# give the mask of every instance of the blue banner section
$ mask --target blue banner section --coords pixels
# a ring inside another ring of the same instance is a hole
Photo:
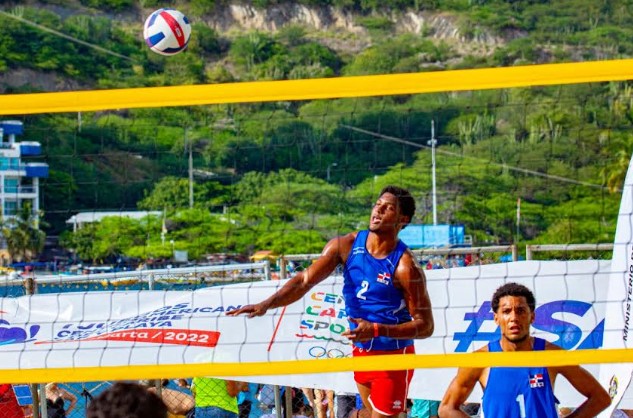
[[[19,385],[13,385],[13,389],[17,399],[19,406],[28,406],[33,404],[33,399],[31,393],[30,386],[23,384]]]
[[[418,224],[416,225],[409,225],[399,233],[399,237],[410,249],[447,247],[454,246],[460,246],[464,245],[464,241],[465,229],[464,225],[451,225],[447,224],[431,225]]]

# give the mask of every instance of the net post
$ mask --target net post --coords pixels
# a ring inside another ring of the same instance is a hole
[[[280,388],[278,385],[274,385],[275,408],[276,418],[284,418],[282,417],[281,408],[281,397]]]
[[[265,260],[264,273],[264,280],[270,281],[271,279],[271,273],[270,262],[267,258],[267,260]]]
[[[532,260],[533,255],[532,246],[533,245],[526,245],[526,260]]]
[[[37,384],[33,386],[39,386],[39,399],[40,407],[38,412],[38,408],[33,408],[33,418],[38,418],[36,414],[37,414],[42,418],[48,418],[48,414],[46,398],[46,390],[44,385],[37,385]],[[34,406],[36,401],[34,397]]]
[[[282,280],[286,279],[287,271],[286,273],[287,261],[283,255],[281,256],[280,256],[278,260],[280,268],[280,280]]]
[[[30,388],[31,396],[33,400],[32,414],[33,418],[40,418],[40,408],[34,407],[40,403],[39,400],[40,398],[37,384],[30,384],[29,386]]]
[[[292,403],[293,396],[292,392],[292,388],[287,386],[285,389],[284,398],[285,396],[285,418],[293,418]]]
[[[34,278],[29,276],[24,279],[24,284],[25,294],[28,295],[32,295],[36,293],[35,290],[35,282]]]
[[[163,399],[162,392],[162,379],[157,379],[155,380],[154,381],[154,387],[156,388],[156,392],[157,396]],[[150,290],[151,291],[155,289],[155,279],[154,274],[150,273],[148,277],[148,290]],[[141,292],[143,288],[141,286]]]
[[[33,383],[29,385],[33,401],[33,418],[47,418],[46,402],[46,398],[44,386]],[[24,287],[26,295],[34,295],[36,292],[36,287],[34,273],[29,273],[24,279]],[[38,409],[37,405],[41,405]]]

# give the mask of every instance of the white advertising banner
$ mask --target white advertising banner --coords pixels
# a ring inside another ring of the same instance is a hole
[[[626,177],[619,211],[611,263],[612,264],[607,297],[610,306],[605,315],[605,346],[609,348],[632,348],[633,332],[631,332],[631,305],[633,289],[633,180],[632,158]],[[605,364],[600,368],[599,379],[603,387],[607,388],[612,399],[612,405],[598,417],[603,418],[608,418],[624,396],[626,390],[630,383],[633,370],[633,362],[624,364]],[[622,404],[629,406],[633,405],[632,399],[628,397],[622,401]]]

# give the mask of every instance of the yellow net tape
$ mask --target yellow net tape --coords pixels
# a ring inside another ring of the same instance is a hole
[[[455,91],[463,91],[546,85],[554,85],[609,81],[619,81],[633,79],[633,59],[575,63],[535,65],[499,68],[460,70],[419,73],[277,81],[231,83],[223,84],[101,90],[5,95],[0,96],[0,115],[17,115],[43,113],[93,111],[112,109],[142,108],[256,102],[305,100],[359,97]]]
[[[370,371],[427,368],[470,367],[480,368],[494,366],[528,367],[541,366],[558,366],[579,364],[622,363],[633,362],[633,349],[603,349],[601,350],[576,350],[572,351],[558,350],[523,352],[506,352],[457,354],[409,355],[395,355],[337,359],[261,362],[235,363],[218,363],[179,365],[157,365],[105,367],[63,368],[0,370],[0,381],[16,383],[59,381],[61,375],[64,382],[82,382],[100,380],[154,379],[205,376],[250,376],[296,374],[300,370],[302,374],[342,372],[351,370]]]

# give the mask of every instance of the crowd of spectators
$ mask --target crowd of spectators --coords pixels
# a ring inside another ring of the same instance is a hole
[[[154,381],[143,381],[139,383],[119,382],[104,390],[86,405],[85,416],[89,418],[276,418],[274,386],[270,385],[226,380],[209,377],[198,377],[190,380],[186,379]],[[285,403],[285,390],[291,391],[292,418],[371,418],[357,394],[321,389],[280,387],[282,416],[286,418]],[[47,415],[52,418],[71,417],[77,401],[77,397],[55,382],[46,385],[47,405]],[[27,404],[17,396],[13,385],[0,383],[0,418],[28,418],[33,416],[32,404]],[[407,415],[400,418],[438,418],[439,400],[409,399]],[[479,403],[466,403],[462,409],[472,417],[479,417]],[[612,418],[633,418],[633,410],[618,410],[613,413]],[[559,416],[563,417],[573,412],[573,408],[559,406]],[[51,408],[50,404],[59,404],[61,408]]]

